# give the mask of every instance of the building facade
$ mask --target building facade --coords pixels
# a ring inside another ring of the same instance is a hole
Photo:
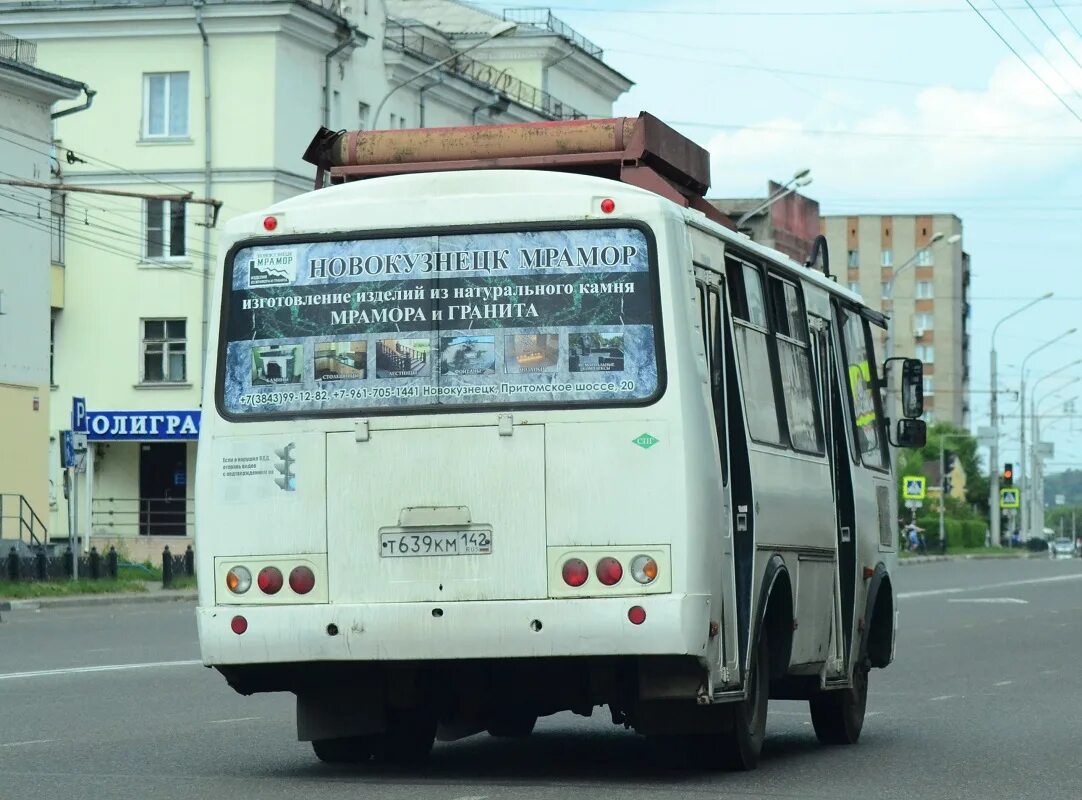
[[[707,199],[712,205],[731,219],[741,232],[746,233],[751,239],[781,252],[800,263],[805,262],[809,256],[815,239],[819,235],[821,227],[819,202],[770,180],[767,187],[767,196],[760,198],[725,199]]]
[[[0,178],[5,182],[0,185],[0,539],[30,541],[32,535],[41,536],[49,518],[50,503],[59,487],[50,485],[49,439],[50,401],[50,306],[63,300],[53,292],[50,256],[55,255],[56,231],[52,229],[54,195],[48,190],[20,184],[50,181],[53,165],[50,148],[55,103],[77,99],[86,88],[82,83],[35,67],[33,44],[0,33]]]
[[[85,0],[41,0],[32,3],[0,2],[0,26],[37,43],[40,63],[59,72],[78,70],[99,92],[90,112],[58,121],[56,132],[63,184],[117,194],[67,194],[66,238],[62,285],[65,303],[52,314],[55,366],[49,427],[54,438],[67,426],[71,396],[85,396],[90,414],[91,457],[78,515],[80,530],[91,529],[101,547],[123,538],[132,557],[161,550],[159,538],[192,533],[194,467],[205,358],[204,346],[210,287],[217,270],[215,223],[312,189],[315,171],[300,158],[318,128],[351,129],[424,127],[565,119],[611,114],[612,103],[632,82],[605,64],[600,50],[550,15],[518,21],[518,28],[492,39],[506,19],[448,0],[358,0],[347,5],[334,0],[234,0],[212,3],[171,0],[101,4]],[[53,537],[66,536],[66,508],[61,497],[49,525]]]
[[[925,418],[929,423],[940,421],[968,428],[970,416],[970,308],[968,297],[970,282],[970,258],[963,248],[961,219],[952,214],[894,215],[824,216],[821,227],[828,240],[832,272],[870,305],[893,317],[894,355],[920,358],[924,363]],[[933,245],[935,234],[943,234]]]

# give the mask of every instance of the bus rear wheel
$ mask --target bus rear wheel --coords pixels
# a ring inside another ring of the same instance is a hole
[[[318,740],[311,741],[313,750],[318,759],[326,763],[363,763],[372,758],[376,736],[367,735]]]
[[[868,689],[868,670],[866,666],[860,665],[854,671],[852,687],[845,689],[819,692],[810,701],[810,709],[813,726],[818,739],[822,744],[841,745],[854,744],[859,740],[865,715]]]
[[[720,738],[720,765],[726,769],[740,771],[756,769],[764,740],[768,707],[770,675],[769,645],[765,628],[760,633],[749,676],[750,684],[746,698],[741,702],[731,704],[731,717],[729,729]]]
[[[378,739],[378,743],[375,749],[377,757],[386,762],[405,764],[417,763],[426,759],[430,753],[434,743],[437,723],[435,717],[419,709],[408,709],[389,713],[387,730]]]

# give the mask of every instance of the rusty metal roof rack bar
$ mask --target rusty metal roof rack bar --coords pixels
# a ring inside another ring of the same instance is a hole
[[[321,127],[303,155],[305,161],[317,166],[316,189],[323,187],[327,178],[334,184],[375,177],[428,172],[486,169],[535,169],[581,173],[607,178],[648,190],[686,207],[692,208],[732,230],[733,222],[704,199],[710,178],[709,152],[648,113],[642,112],[639,117],[401,130],[336,132]]]

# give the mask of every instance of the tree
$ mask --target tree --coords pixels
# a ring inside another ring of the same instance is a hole
[[[965,504],[948,497],[946,505],[948,514],[953,517],[973,516],[973,508],[978,516],[987,517],[989,481],[982,468],[977,452],[978,446],[976,438],[963,428],[947,423],[937,423],[929,427],[925,447],[918,450],[904,449],[898,452],[899,485],[902,475],[922,474],[923,466],[926,462],[939,462],[941,445],[955,453],[960,462],[966,477]],[[903,502],[899,493],[899,501]]]

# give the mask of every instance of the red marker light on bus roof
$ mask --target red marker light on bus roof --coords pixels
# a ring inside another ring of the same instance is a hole
[[[277,228],[278,224],[277,218],[273,216],[268,216],[263,219],[262,224],[265,230],[269,232],[273,231]]]
[[[615,208],[615,202],[610,198],[604,198],[600,204],[600,208],[603,213],[610,214],[614,212]]]

